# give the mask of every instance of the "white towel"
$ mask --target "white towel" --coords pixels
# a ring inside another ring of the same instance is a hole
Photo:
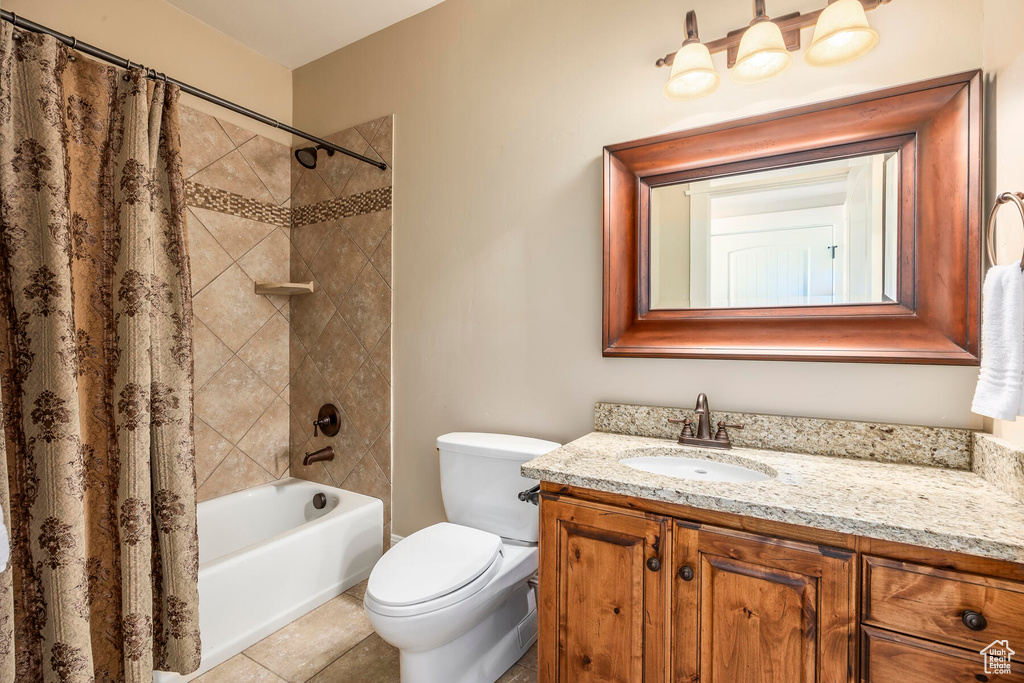
[[[1003,420],[1012,420],[1019,415],[1024,415],[1024,326],[1024,276],[1019,261],[1011,265],[991,267],[984,281],[981,341],[981,366],[978,383],[972,406],[975,413]]]

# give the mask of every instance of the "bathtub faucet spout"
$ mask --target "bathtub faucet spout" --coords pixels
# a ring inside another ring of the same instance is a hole
[[[327,461],[332,461],[335,456],[333,448],[331,446],[327,446],[312,453],[306,452],[303,461],[303,465],[306,466],[316,462]]]

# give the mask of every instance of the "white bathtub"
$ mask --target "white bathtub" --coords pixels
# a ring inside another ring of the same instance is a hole
[[[288,478],[198,504],[200,624],[202,643],[202,663],[199,671],[185,677],[174,673],[155,672],[154,683],[185,683],[224,661],[366,578],[382,553],[383,523],[383,503],[376,498],[292,478]],[[313,507],[313,495],[323,492],[328,502],[320,511]]]

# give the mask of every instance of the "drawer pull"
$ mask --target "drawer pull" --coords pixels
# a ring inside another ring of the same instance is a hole
[[[646,564],[649,570],[656,572],[660,570],[661,566],[660,560],[656,557],[652,557],[647,560]]]
[[[962,615],[962,621],[967,628],[973,631],[984,631],[987,627],[987,620],[981,613],[971,610],[965,610]]]
[[[679,570],[678,575],[683,581],[689,581],[693,580],[694,576],[694,572],[692,568],[688,566],[684,566]]]

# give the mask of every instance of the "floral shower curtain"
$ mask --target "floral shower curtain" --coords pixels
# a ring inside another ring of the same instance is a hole
[[[0,29],[0,385],[3,437],[0,441],[0,503],[11,535],[12,565],[0,575],[0,681],[150,682],[153,668],[187,673],[198,668],[200,657],[197,581],[198,563],[192,411],[192,315],[177,111],[178,88],[79,57],[51,37],[18,31],[5,22]]]

